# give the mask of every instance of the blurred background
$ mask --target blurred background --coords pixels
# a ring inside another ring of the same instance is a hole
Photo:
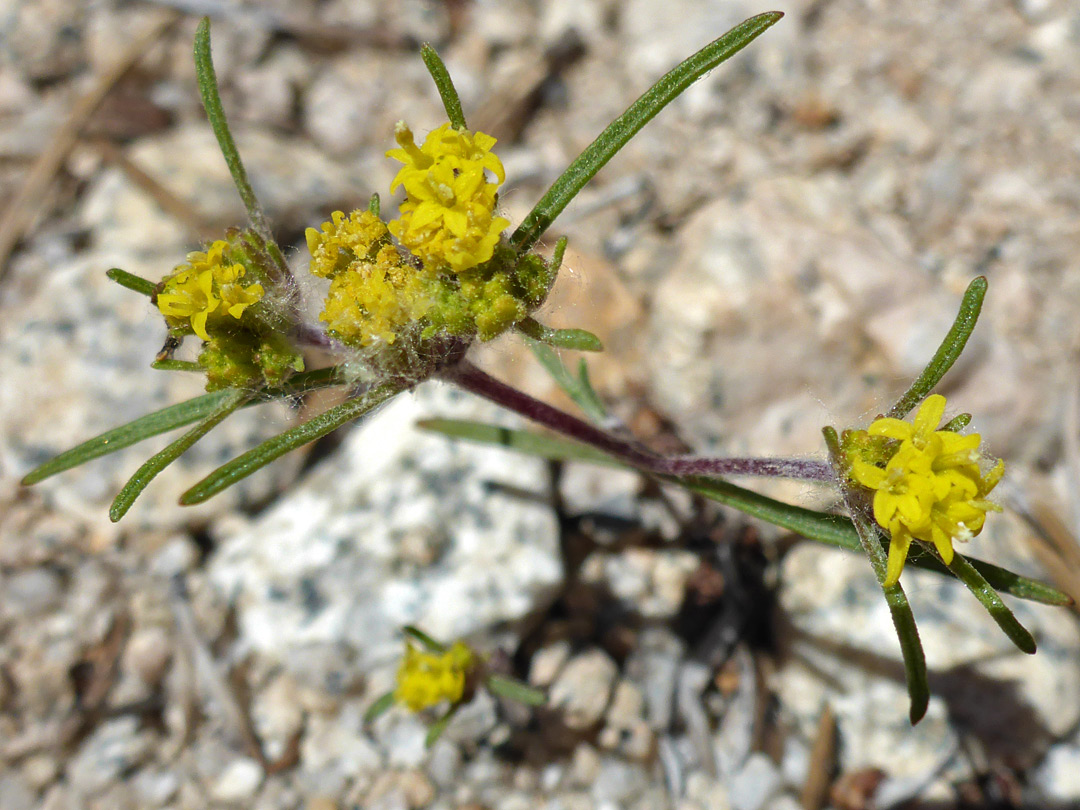
[[[0,808],[205,808],[779,808],[1067,805],[1080,799],[1080,634],[1073,610],[1013,604],[1041,646],[1034,658],[1018,654],[961,586],[915,570],[904,575],[932,671],[930,713],[912,729],[892,625],[866,562],[659,490],[633,475],[545,464],[420,433],[416,419],[452,415],[518,424],[465,394],[427,383],[358,426],[292,455],[200,507],[180,509],[176,497],[202,475],[298,418],[282,405],[237,413],[155,481],[121,524],[108,523],[107,504],[160,438],[25,490],[18,479],[50,456],[106,429],[201,392],[198,378],[149,369],[165,329],[145,300],[104,278],[111,266],[156,279],[245,216],[198,100],[191,54],[195,24],[209,14],[223,101],[255,188],[295,269],[307,263],[302,231],[381,192],[389,214],[394,122],[424,133],[445,119],[417,48],[431,41],[445,58],[472,127],[495,135],[508,176],[500,204],[516,224],[573,157],[663,72],[748,16],[776,7],[786,18],[668,107],[599,174],[544,238],[570,237],[570,250],[544,322],[593,330],[608,349],[589,363],[595,386],[621,420],[655,448],[733,454],[821,456],[821,425],[862,425],[888,406],[935,351],[974,275],[990,280],[984,313],[966,354],[942,384],[953,412],[970,411],[988,453],[1006,458],[1005,516],[991,518],[971,553],[1080,593],[1080,271],[1080,9],[1066,0],[702,2],[695,0],[109,1],[1,0],[0,26]],[[444,639],[464,637],[552,696],[552,708],[531,712],[481,695],[426,752],[423,720],[396,710],[365,727],[362,711],[392,684],[406,622]],[[567,405],[529,355],[509,336],[475,352],[478,364],[538,396]],[[756,488],[806,506],[830,507],[830,493],[799,484]]]

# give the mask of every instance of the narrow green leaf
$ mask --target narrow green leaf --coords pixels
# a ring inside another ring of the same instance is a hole
[[[548,265],[550,273],[555,277],[561,268],[568,243],[567,236],[562,236],[557,239],[551,260]]]
[[[411,637],[432,652],[440,654],[446,652],[447,647],[416,627],[411,625],[407,625],[402,628],[402,632]]]
[[[910,703],[909,712],[910,721],[914,726],[924,717],[928,705],[929,693],[925,656],[910,605],[900,584],[884,585],[887,574],[887,554],[882,544],[883,536],[878,526],[870,521],[865,513],[854,501],[848,487],[842,485],[841,493],[852,522],[882,590],[891,614],[901,648]],[[834,467],[839,465],[842,453],[839,438],[834,428],[826,427],[823,432]]]
[[[154,436],[195,422],[216,411],[229,396],[229,391],[218,391],[191,399],[146,415],[129,423],[106,432],[54,457],[26,475],[22,480],[23,485],[32,485],[56,474],[117,451]]]
[[[970,283],[964,295],[957,317],[942,343],[927,366],[887,414],[891,417],[902,418],[931,393],[938,383],[959,357],[976,325],[987,289],[987,279],[980,275]]]
[[[455,129],[467,129],[466,123],[459,96],[445,65],[436,51],[430,44],[425,43],[421,49],[421,56],[438,90],[446,112],[448,120]]]
[[[368,210],[377,217],[380,216],[381,206],[381,201],[378,193],[373,193],[369,201]]]
[[[607,416],[606,410],[589,382],[584,361],[581,362],[581,378],[576,378],[569,372],[553,349],[542,343],[527,338],[526,341],[533,354],[560,387],[581,409],[591,421],[602,422]]]
[[[780,502],[719,479],[705,478],[668,478],[670,482],[702,496],[815,541],[854,552],[862,552],[862,544],[851,521],[840,515],[828,514]],[[420,427],[458,439],[497,446],[527,455],[553,460],[578,461],[628,469],[632,468],[591,447],[568,440],[524,430],[515,430],[467,420],[429,419],[418,423]],[[1021,599],[1057,606],[1067,606],[1073,603],[1071,597],[1044,583],[1020,575],[987,562],[969,557],[968,560],[995,589]],[[914,549],[907,564],[943,575],[953,575],[938,558]]]
[[[287,453],[322,437],[373,409],[403,389],[404,383],[393,381],[373,388],[257,446],[214,471],[182,495],[180,501],[181,505],[192,505],[203,502]]]
[[[394,703],[394,692],[391,691],[378,698],[365,712],[363,716],[363,722],[366,724],[372,722],[391,708]]]
[[[521,253],[531,248],[566,206],[596,173],[651,119],[688,87],[712,69],[738,52],[784,16],[781,12],[770,12],[750,18],[685,60],[661,78],[598,136],[569,166],[548,190],[511,237],[511,244]]]
[[[1009,638],[1021,651],[1033,655],[1036,651],[1036,643],[1029,631],[1021,625],[994,589],[972,564],[960,554],[956,553],[948,567],[968,588],[980,602]]]
[[[972,417],[971,413],[961,413],[956,416],[939,429],[945,431],[957,432],[965,428],[970,424]]]
[[[540,457],[551,460],[580,461],[607,466],[624,466],[605,453],[574,441],[528,431],[516,430],[473,421],[435,418],[417,421],[417,427],[451,437],[483,444],[497,445],[527,455]]]
[[[490,674],[485,682],[487,688],[492,694],[510,699],[528,706],[544,706],[547,702],[546,693],[528,686],[518,680],[497,674]]]
[[[531,317],[527,317],[516,325],[517,330],[531,339],[555,347],[579,351],[598,352],[604,350],[601,341],[594,334],[582,329],[553,329],[542,324]]]
[[[151,298],[155,291],[158,285],[146,279],[118,268],[112,268],[105,272],[107,277],[121,286]]]
[[[250,399],[252,395],[247,392],[236,390],[229,390],[217,408],[185,434],[149,459],[142,465],[123,487],[111,506],[109,515],[112,522],[117,522],[124,516],[147,485],[164,469],[228,416]]]
[[[591,384],[585,358],[580,358],[578,372],[579,389],[583,404],[583,409],[586,414],[594,414],[594,421],[601,422],[607,418],[607,409]]]
[[[342,385],[346,382],[342,370],[338,367],[333,366],[294,374],[279,386],[265,389],[260,394],[261,399],[265,400],[297,396],[315,390]]]
[[[176,371],[196,373],[202,373],[204,370],[202,366],[195,362],[170,359],[164,359],[162,360],[156,360],[151,363],[151,368],[155,370],[168,371]]]
[[[273,237],[271,229],[250,183],[234,139],[229,128],[221,100],[211,53],[210,22],[209,17],[204,17],[197,26],[194,48],[196,78],[205,111],[235,185],[247,211],[252,227],[265,241],[267,250],[281,270],[287,274],[288,270],[280,250]]]
[[[443,716],[437,720],[431,725],[425,738],[425,748],[431,748],[439,738],[443,734],[462,704],[458,703],[451,706]]]
[[[165,408],[108,431],[56,456],[30,472],[22,480],[23,485],[33,485],[47,478],[95,459],[118,451],[149,438],[184,426],[200,420],[216,410],[229,395],[229,391],[216,391]],[[312,390],[341,384],[340,371],[335,367],[295,374],[284,386],[262,391],[257,397],[248,402],[244,406],[279,398],[297,396]]]

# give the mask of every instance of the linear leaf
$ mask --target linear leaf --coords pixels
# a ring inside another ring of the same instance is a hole
[[[407,625],[402,628],[402,632],[411,637],[417,641],[431,652],[440,654],[446,652],[448,648],[443,644],[439,642],[423,631],[412,625]]]
[[[467,129],[466,123],[459,96],[446,67],[436,50],[429,44],[425,43],[421,48],[421,56],[437,88],[449,121],[455,129]]]
[[[581,351],[598,352],[603,350],[603,346],[598,337],[586,330],[574,328],[566,329],[555,329],[545,326],[531,317],[527,317],[516,325],[517,330],[531,339],[548,345],[571,350]]]
[[[105,272],[107,277],[121,286],[149,297],[153,295],[157,286],[155,283],[141,277],[118,268],[113,268]]]
[[[195,362],[172,359],[162,359],[151,362],[151,368],[155,370],[168,371],[176,371],[192,373],[201,373],[205,371],[202,366]]]
[[[110,430],[60,454],[31,471],[22,480],[21,484],[29,486],[100,457],[116,452],[146,439],[193,423],[212,413],[230,393],[224,390],[205,394],[146,415],[122,426]],[[309,391],[341,384],[340,372],[335,366],[294,375],[282,386],[262,391],[244,406],[278,398],[297,396]]]
[[[194,48],[196,78],[205,111],[237,190],[244,204],[253,228],[265,242],[267,250],[284,275],[288,276],[288,268],[280,249],[273,237],[272,231],[249,180],[234,139],[229,128],[221,100],[211,53],[210,20],[204,16],[197,27]]]
[[[375,701],[365,712],[363,716],[363,721],[368,724],[389,710],[394,705],[394,692],[391,691],[384,694]]]
[[[994,589],[972,564],[957,552],[948,567],[969,589],[980,602],[1009,638],[1021,651],[1033,655],[1036,651],[1036,642],[1027,629],[1022,626]]]
[[[662,77],[623,113],[610,124],[567,168],[542,197],[511,237],[511,244],[521,253],[531,248],[578,192],[642,127],[688,87],[712,69],[738,52],[784,16],[781,12],[769,12],[748,19],[682,62]]]
[[[485,684],[492,694],[510,699],[528,706],[544,706],[547,702],[546,693],[528,686],[518,680],[497,674],[492,674],[487,677]]]
[[[403,389],[404,383],[393,381],[373,388],[332,408],[304,423],[284,432],[237,457],[211,473],[182,495],[180,501],[181,505],[191,505],[203,502],[287,453],[322,437],[373,409]]]
[[[555,351],[548,346],[538,341],[527,339],[526,341],[532,353],[559,386],[578,406],[592,422],[603,422],[607,416],[607,411],[589,382],[586,362],[581,361],[579,378],[575,378],[565,366]]]
[[[106,432],[54,457],[26,475],[22,480],[22,485],[32,485],[56,474],[75,467],[97,458],[120,450],[149,438],[198,421],[216,410],[229,396],[229,391],[216,391],[170,406],[142,417],[122,426]]]
[[[229,390],[216,409],[185,434],[149,459],[142,465],[123,487],[111,506],[109,514],[111,520],[116,523],[124,516],[144,489],[155,477],[206,434],[252,397],[250,393],[238,390]]]
[[[959,357],[976,325],[987,289],[987,279],[980,275],[970,283],[964,295],[957,317],[942,343],[927,366],[887,414],[891,417],[902,418],[931,393],[938,383]]]
[[[425,738],[425,748],[431,748],[439,738],[443,734],[462,704],[456,703],[450,707],[444,715],[437,720],[430,726]]]

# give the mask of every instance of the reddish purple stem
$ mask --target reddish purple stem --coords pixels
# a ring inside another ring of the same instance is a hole
[[[776,477],[815,481],[831,482],[836,479],[829,463],[814,460],[771,458],[664,457],[649,450],[635,441],[621,438],[530,396],[492,377],[466,360],[441,371],[442,378],[566,436],[596,448],[638,469],[658,475],[677,477],[738,475]]]

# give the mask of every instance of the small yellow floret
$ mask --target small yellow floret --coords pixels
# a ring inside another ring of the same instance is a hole
[[[855,482],[874,491],[873,508],[875,520],[891,534],[885,586],[895,584],[900,576],[913,538],[934,545],[946,564],[953,562],[953,541],[965,542],[981,532],[987,511],[1000,511],[1000,507],[984,499],[1002,478],[1005,463],[999,460],[984,476],[982,472],[984,458],[978,450],[982,438],[977,434],[961,435],[954,432],[938,430],[947,402],[940,394],[926,398],[911,424],[895,418],[881,418],[871,424],[867,432],[870,437],[885,437],[899,443],[883,468],[856,455],[849,455],[850,475]]]
[[[207,327],[208,318],[217,311],[226,313],[233,318],[239,320],[247,308],[262,299],[265,291],[260,283],[244,287],[239,281],[245,274],[245,268],[239,263],[228,264],[223,255],[229,244],[219,239],[205,252],[193,252],[188,255],[186,264],[179,266],[175,272],[165,280],[164,287],[157,297],[157,307],[173,325],[187,321],[196,335],[205,341],[210,339]]]
[[[392,344],[400,332],[423,317],[432,304],[423,280],[415,268],[405,264],[395,246],[387,244],[380,249],[373,260],[356,260],[335,274],[320,317],[328,326],[328,331],[336,338],[349,345],[366,347],[379,342]]]
[[[395,700],[415,712],[434,706],[445,700],[453,704],[460,702],[463,697],[467,676],[473,666],[474,656],[470,648],[462,642],[457,642],[441,654],[421,651],[407,642],[405,656],[398,670],[396,686],[394,694]]]
[[[386,155],[404,164],[391,184],[391,192],[402,184],[408,196],[400,208],[400,218],[389,223],[390,232],[428,267],[459,272],[481,264],[491,258],[502,232],[509,224],[508,220],[494,215],[498,186],[506,179],[502,163],[490,150],[496,140],[485,133],[456,130],[448,123],[429,133],[421,147],[416,146],[412,132],[400,121],[394,134],[400,148],[388,151]],[[489,182],[488,171],[494,176],[495,182]]]
[[[379,217],[367,210],[356,210],[347,217],[342,211],[335,211],[331,216],[331,221],[323,223],[320,230],[308,228],[305,234],[308,247],[312,257],[309,269],[312,274],[319,277],[332,277],[355,261],[367,259],[378,242],[388,240],[387,227]]]

